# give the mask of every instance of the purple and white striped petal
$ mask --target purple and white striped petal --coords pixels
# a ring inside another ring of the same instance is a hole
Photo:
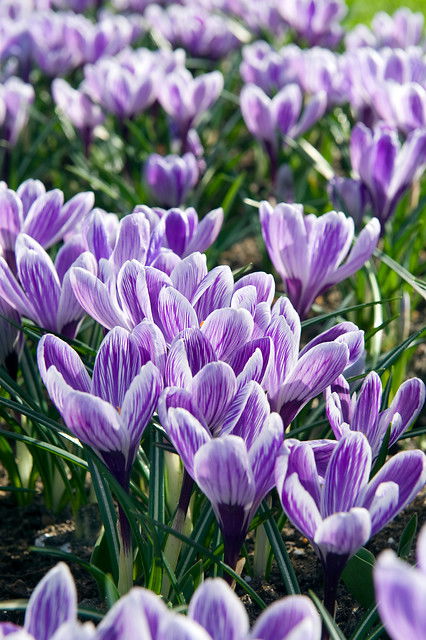
[[[305,596],[289,596],[271,604],[259,617],[253,628],[249,638],[253,640],[320,640],[321,634],[321,619],[315,607],[310,599]]]
[[[38,584],[31,596],[26,610],[24,628],[36,640],[49,640],[60,626],[65,622],[75,620],[77,615],[77,597],[75,585],[68,567],[61,562],[48,572]]]
[[[225,360],[231,357],[234,351],[251,338],[254,325],[253,319],[249,312],[245,309],[218,309],[210,313],[202,325],[201,330],[212,346],[218,358]]]
[[[223,222],[224,213],[222,208],[218,208],[209,212],[200,222],[195,233],[188,243],[184,252],[183,256],[189,256],[193,251],[204,252],[211,246],[218,236],[222,226]]]
[[[315,534],[314,541],[324,559],[329,554],[344,556],[348,558],[358,551],[368,540],[371,534],[371,522],[370,515],[367,509],[363,508],[352,508],[346,512],[339,512],[331,514],[320,523]]]
[[[399,388],[389,408],[389,415],[387,419],[392,421],[392,425],[389,446],[393,445],[404,431],[412,424],[419,414],[425,402],[425,384],[419,378],[413,378],[404,382]],[[382,429],[385,428],[386,423],[380,425]]]
[[[184,616],[175,614],[169,614],[162,622],[158,633],[155,640],[211,640],[210,635],[196,622]]]
[[[284,436],[284,431],[282,421],[278,414],[272,413],[265,421],[263,425],[263,429],[249,449],[249,459],[254,478],[255,486],[255,504],[256,508],[266,495],[273,488],[275,483],[274,472],[277,457],[282,445]]]
[[[99,452],[121,452],[126,457],[129,445],[127,432],[122,429],[119,413],[111,405],[100,398],[83,392],[73,391],[64,398],[62,413],[66,425],[75,436]]]
[[[54,189],[45,193],[37,198],[31,206],[25,219],[22,229],[24,233],[30,236],[42,246],[48,249],[53,243],[50,242],[52,235],[51,228],[54,236],[58,229],[58,220],[60,220],[60,215],[64,200],[63,192],[58,189]]]
[[[222,308],[230,305],[232,296],[234,283],[232,273],[228,266],[218,266],[211,270],[198,287],[191,301],[200,322],[204,321],[210,313],[216,309]]]
[[[188,609],[188,617],[199,623],[210,635],[212,640],[245,640],[249,630],[249,620],[245,609],[240,600],[223,579],[206,579],[197,589],[191,599]]]
[[[198,327],[198,320],[197,315],[193,307],[185,296],[176,289],[172,287],[163,287],[160,292],[158,302],[158,312],[162,327],[163,327],[166,341],[171,342],[182,331],[186,329]]]
[[[338,512],[346,512],[356,505],[359,494],[368,482],[371,468],[372,454],[367,438],[362,433],[351,432],[339,441],[331,457],[326,473],[322,495],[321,512],[324,518]]]
[[[150,639],[151,636],[147,620],[143,609],[140,605],[140,598],[136,589],[132,589],[127,595],[123,597],[110,609],[96,629],[96,640],[117,640],[121,638],[134,638],[135,640]]]
[[[75,350],[71,348],[68,344],[59,338],[51,334],[46,334],[40,339],[37,350],[37,358],[39,370],[43,381],[46,385],[46,378],[47,372],[51,366],[55,366],[63,377],[64,381],[74,389],[79,391],[90,392],[91,384],[90,378],[80,358]]]
[[[180,291],[188,300],[192,300],[193,297],[199,285],[208,274],[206,256],[198,252],[189,255],[178,263],[171,273],[171,281],[174,287]]]
[[[194,458],[200,447],[209,442],[211,437],[206,428],[190,413],[186,409],[178,408],[170,408],[168,414],[168,421],[163,424],[172,443],[182,460],[186,469],[191,476],[195,479],[194,464]]]
[[[277,461],[275,472],[278,493],[284,510],[291,521],[307,538],[313,541],[317,530],[322,520],[319,510],[314,499],[301,483],[297,473],[293,473],[289,476],[285,475],[285,465],[283,465],[280,456]]]
[[[110,330],[116,326],[120,326],[129,329],[131,328],[127,319],[123,313],[112,299],[109,289],[101,280],[91,273],[82,268],[72,267],[70,270],[70,281],[72,289],[76,298],[84,310],[93,318],[103,326]]]
[[[150,226],[148,220],[142,215],[138,213],[134,213],[125,216],[120,222],[120,226],[116,243],[110,259],[117,270],[127,261],[134,259],[143,264],[145,264],[150,238]]]
[[[235,374],[230,366],[223,362],[212,362],[203,367],[194,377],[191,386],[191,393],[193,398],[194,404],[203,416],[212,433],[221,429],[224,417],[233,399],[236,392],[237,386]]]

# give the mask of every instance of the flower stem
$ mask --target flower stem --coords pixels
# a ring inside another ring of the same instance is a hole
[[[183,476],[181,490],[177,510],[173,521],[172,528],[179,533],[183,532],[192,492],[194,481],[185,469]],[[164,554],[172,570],[176,568],[183,541],[171,534],[167,538]],[[162,595],[167,596],[170,589],[170,580],[168,575],[164,573],[162,585]]]
[[[120,505],[119,506],[119,536],[120,542],[119,565],[119,572],[118,589],[120,596],[125,594],[133,587],[133,547],[130,526],[126,516]]]

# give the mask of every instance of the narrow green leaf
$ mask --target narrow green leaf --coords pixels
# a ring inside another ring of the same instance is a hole
[[[397,552],[398,556],[403,558],[407,558],[410,554],[415,536],[417,531],[418,521],[418,516],[415,512],[411,517],[404,529],[400,539]]]
[[[285,545],[280,532],[272,515],[272,516],[263,523],[275,558],[283,580],[284,586],[288,595],[295,595],[301,593],[299,585]],[[259,509],[260,513],[263,514],[269,510],[263,501]]]
[[[366,608],[371,607],[374,602],[373,568],[375,561],[374,555],[369,551],[363,547],[348,561],[342,574],[342,579],[350,592],[362,607]]]
[[[329,632],[330,640],[346,640],[344,635],[333,618],[331,616],[314,592],[310,589],[309,594],[318,610]]]
[[[351,637],[351,640],[365,640],[366,637],[371,628],[377,621],[379,616],[378,617],[377,605],[373,605],[368,611],[357,628],[354,633]]]

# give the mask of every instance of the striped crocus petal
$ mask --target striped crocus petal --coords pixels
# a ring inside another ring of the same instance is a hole
[[[77,595],[73,579],[67,566],[63,563],[59,563],[44,576],[35,589],[32,594],[27,607],[25,616],[24,629],[37,640],[49,640],[63,623],[76,620],[77,612]]]
[[[261,614],[253,628],[249,638],[253,640],[302,640],[320,640],[322,627],[320,617],[315,607],[310,599],[305,596],[289,596],[274,603],[270,606]]]
[[[210,635],[212,640],[246,640],[249,629],[249,620],[245,609],[240,600],[223,579],[206,579],[197,589],[191,599],[188,610],[188,616],[200,624]]]

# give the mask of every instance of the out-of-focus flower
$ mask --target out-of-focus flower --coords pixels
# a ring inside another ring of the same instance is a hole
[[[426,89],[419,84],[414,82],[400,84],[390,80],[379,85],[374,93],[372,97],[375,110],[379,118],[383,120],[387,125],[398,129],[404,133],[408,134],[420,129],[426,129]]]
[[[426,636],[426,624],[424,604],[426,596],[426,527],[424,526],[421,531],[417,543],[417,563],[416,567],[411,566],[404,562],[391,550],[387,550],[380,554],[374,568],[374,580],[377,604],[380,616],[387,632],[391,640],[404,640],[411,638],[418,640],[424,640]]]
[[[358,179],[349,178],[338,176],[334,176],[329,182],[327,188],[330,199],[337,211],[342,211],[348,216],[354,219],[355,224],[358,228],[362,222],[363,217],[368,207],[369,201],[368,191],[362,181]]]
[[[372,131],[362,124],[357,124],[352,131],[350,146],[350,153],[353,170],[356,176],[360,178],[368,191],[374,213],[380,221],[383,226],[392,215],[400,199],[424,168],[426,161],[426,130],[416,131],[409,135],[405,143],[401,145],[395,131],[386,127],[378,127]]]
[[[333,610],[338,580],[348,559],[374,535],[396,516],[405,506],[411,502],[426,482],[426,457],[420,450],[404,451],[391,458],[373,478],[369,481],[372,458],[371,449],[364,434],[351,431],[340,440],[334,449],[327,466],[324,479],[320,477],[311,444],[295,440],[286,440],[282,454],[278,459],[275,472],[278,492],[284,509],[290,520],[312,543],[322,562],[325,576],[325,603],[329,611]]]
[[[52,94],[55,102],[58,107],[79,131],[87,152],[92,139],[93,130],[96,126],[104,121],[104,116],[99,106],[93,103],[89,96],[81,89],[73,89],[64,79],[56,78],[52,84]]]
[[[186,140],[189,130],[195,126],[203,114],[212,106],[219,96],[223,88],[223,75],[218,71],[202,74],[194,78],[187,69],[178,69],[166,76],[159,89],[158,99],[164,109],[170,117],[182,142],[182,151],[186,150]]]
[[[287,0],[286,2],[278,4],[278,8],[282,16],[290,26],[296,33],[298,37],[304,40],[311,46],[319,45],[332,48],[336,46],[342,38],[343,30],[340,24],[340,20],[345,16],[347,9],[345,3],[341,0]]]
[[[349,430],[362,432],[367,438],[372,449],[373,459],[378,456],[387,431],[390,426],[390,435],[388,447],[392,446],[417,418],[424,404],[425,398],[425,385],[419,378],[412,378],[404,382],[399,388],[390,406],[386,409],[382,409],[382,387],[380,379],[377,373],[371,372],[365,379],[358,394],[350,395],[349,385],[344,377],[340,376],[327,390],[326,410],[329,421],[337,440],[343,437]]]
[[[303,108],[303,96],[299,86],[295,84],[288,84],[271,99],[257,86],[249,84],[243,87],[240,98],[241,109],[243,117],[250,132],[260,140],[271,143],[275,141],[277,131],[291,138],[295,138],[301,135],[320,119],[326,110],[327,100],[325,92],[321,91],[309,101],[305,108]]]
[[[163,9],[156,5],[149,6],[144,16],[152,28],[160,33],[162,37],[169,41],[174,47],[181,46],[187,50],[192,56],[219,59],[240,45],[240,41],[236,35],[230,20],[223,16],[209,12],[196,5],[182,6],[175,4]]]
[[[348,218],[341,212],[331,211],[319,217],[303,214],[303,205],[278,204],[274,209],[268,202],[262,202],[260,208],[260,216],[262,232],[269,255],[275,267],[282,278],[288,295],[299,314],[303,317],[308,313],[316,297],[325,290],[355,273],[371,256],[377,245],[380,233],[380,224],[377,219],[371,220],[360,234],[353,247],[351,247],[354,236],[354,223],[352,218]]]
[[[409,9],[405,7],[400,7],[392,16],[385,12],[379,12],[373,17],[372,24],[372,46],[381,47],[388,47],[405,49],[408,47],[421,44],[423,33],[424,17],[422,13],[418,12],[413,12]]]
[[[66,337],[71,338],[75,337],[84,312],[74,296],[70,286],[69,271],[60,275],[46,252],[38,242],[24,232],[17,236],[15,251],[17,275],[15,275],[3,257],[0,257],[0,296],[21,315],[30,319],[42,328],[62,334]],[[76,264],[92,271],[96,268],[96,264],[91,254],[85,253],[78,258]]]
[[[274,50],[266,41],[261,40],[243,47],[242,52],[243,59],[239,69],[244,82],[250,84],[255,84],[268,94],[272,92],[280,89],[287,84],[297,82],[299,61],[303,51],[297,46],[292,44],[283,47],[278,51]]]
[[[176,207],[182,204],[185,200],[190,190],[196,185],[199,175],[198,163],[195,157],[192,153],[186,153],[182,156],[173,155],[163,156],[156,154],[151,154],[147,159],[144,170],[144,178],[151,192],[160,204],[171,207]]]
[[[34,100],[35,96],[33,87],[16,77],[11,77],[2,85],[0,85],[0,101],[4,106],[3,118],[0,118],[0,138],[4,139],[12,148],[16,143],[21,133],[28,121],[30,108]]]

